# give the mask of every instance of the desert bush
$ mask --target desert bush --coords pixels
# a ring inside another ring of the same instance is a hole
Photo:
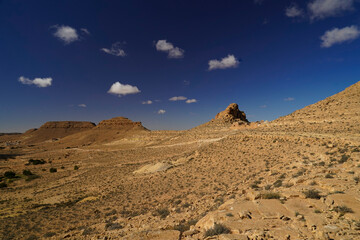
[[[79,168],[79,166],[75,165],[74,168],[74,170],[78,170]]]
[[[58,171],[57,170],[56,168],[51,168],[49,169],[50,173],[54,173]]]
[[[165,209],[157,209],[153,215],[156,216],[160,216],[161,219],[165,219],[170,213],[168,209],[164,208]]]
[[[24,165],[36,165],[45,164],[46,162],[46,161],[42,159],[41,160],[35,159],[37,160],[32,159],[28,160],[28,163]]]
[[[7,171],[4,173],[4,177],[10,179],[16,178],[16,173],[12,171]]]
[[[205,232],[205,237],[208,237],[217,235],[226,234],[231,232],[228,228],[223,225],[219,224],[215,224],[213,228],[209,229]]]
[[[280,199],[280,197],[281,197],[279,193],[272,192],[268,192],[268,193],[261,194],[261,198],[264,199]]]
[[[347,213],[353,213],[353,210],[344,205],[340,206],[337,206],[333,208],[334,211],[338,213],[340,213],[341,216]]]
[[[349,156],[344,154],[338,162],[339,163],[341,164],[346,162],[349,158]]]
[[[273,185],[275,187],[281,187],[282,185],[282,180],[278,179],[280,180],[275,181]]]
[[[111,230],[109,231],[114,230],[121,229],[124,227],[120,224],[118,223],[114,223],[110,222],[106,224],[105,227],[106,230]]]
[[[0,182],[0,190],[2,188],[6,188],[7,186],[8,185],[4,182]]]
[[[28,176],[30,176],[34,174],[29,170],[25,170],[27,169],[23,170],[23,175]]]
[[[316,199],[320,199],[321,197],[320,193],[319,195],[320,192],[316,190],[312,189],[310,190],[308,190],[304,192],[306,198]]]

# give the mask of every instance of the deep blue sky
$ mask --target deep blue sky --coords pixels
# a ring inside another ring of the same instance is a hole
[[[0,132],[24,131],[52,120],[83,120],[96,122],[118,116],[125,116],[151,129],[187,129],[208,121],[232,102],[238,103],[241,110],[245,110],[249,120],[271,120],[318,101],[338,92],[360,80],[360,40],[355,36],[349,41],[338,42],[330,47],[321,47],[322,41],[320,37],[330,30],[352,26],[360,27],[359,3],[349,0],[346,10],[332,9],[324,15],[313,18],[308,5],[315,1],[326,4],[326,0],[291,1],[287,0],[265,0],[261,1],[247,0],[199,0],[159,1],[155,0],[101,1],[40,1],[0,0]],[[184,50],[183,58],[168,58],[166,52],[157,51],[155,44],[159,40],[165,40]],[[114,82],[135,86],[142,92],[121,97],[107,93]],[[224,69],[209,70],[208,62],[215,59],[219,60],[233,54],[240,63],[235,67]],[[60,26],[67,26],[76,29],[79,39],[67,44],[53,35]],[[21,75],[30,80],[36,78],[52,78],[52,86],[40,87],[19,82]],[[109,48],[118,41],[127,56],[115,56],[99,50]],[[184,101],[168,101],[173,96],[184,96],[198,101],[188,104]],[[293,6],[303,14],[293,17],[286,16],[285,10]],[[80,28],[86,28],[91,34],[85,34]],[[141,103],[148,100],[154,101],[149,105]],[[157,114],[160,109],[166,110],[165,114]],[[88,107],[78,107],[84,103]],[[290,97],[293,101],[284,101]]]

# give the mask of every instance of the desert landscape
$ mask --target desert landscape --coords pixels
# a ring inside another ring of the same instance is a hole
[[[81,239],[180,240],[211,239],[233,240],[288,239],[360,239],[360,81],[343,91],[314,104],[272,121],[249,122],[241,108],[241,103],[230,105],[208,122],[189,130],[173,131],[150,131],[138,123],[124,117],[116,117],[99,123],[66,121],[44,123],[39,129],[31,129],[22,134],[3,134],[0,138],[0,239]]]

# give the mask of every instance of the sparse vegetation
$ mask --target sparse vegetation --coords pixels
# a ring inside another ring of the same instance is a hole
[[[12,171],[7,171],[4,173],[4,177],[8,179],[12,179],[16,178],[16,173]]]
[[[321,197],[320,192],[316,190],[315,190],[311,189],[313,190],[308,190],[304,192],[306,198],[316,199],[320,199]]]
[[[341,159],[337,162],[341,164],[347,162],[349,158],[349,156],[344,154],[345,155],[342,155]]]
[[[339,215],[342,216],[347,213],[353,213],[353,210],[350,208],[344,205],[340,206],[337,206],[333,208],[334,211],[341,214]]]
[[[46,162],[46,161],[42,159],[40,160],[36,159],[35,161],[35,159],[32,159],[28,160],[28,163],[24,165],[36,165],[45,164]]]
[[[51,168],[49,169],[50,173],[54,173],[58,171],[57,170],[56,168]]]
[[[280,180],[275,181],[273,185],[273,186],[277,188],[277,187],[281,187],[282,185],[282,180],[278,179]]]
[[[74,168],[74,170],[78,170],[79,168],[79,166],[75,165]]]
[[[268,193],[261,194],[261,198],[264,199],[280,199],[280,197],[281,197],[279,193],[272,192],[268,192]]]
[[[170,213],[168,209],[164,208],[162,209],[157,209],[154,213],[153,215],[155,216],[159,216],[161,219],[165,219]]]
[[[204,236],[207,237],[218,235],[230,233],[231,231],[225,226],[221,224],[215,224],[214,227],[206,231]]]

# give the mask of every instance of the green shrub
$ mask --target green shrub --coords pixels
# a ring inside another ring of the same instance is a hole
[[[349,156],[344,154],[345,155],[342,155],[341,159],[338,161],[340,164],[345,163],[349,158]]]
[[[75,165],[74,168],[74,170],[78,170],[79,168],[79,166]]]
[[[49,169],[50,173],[54,173],[58,171],[57,170],[56,168],[51,168]]]
[[[217,235],[226,234],[231,232],[228,228],[223,225],[219,224],[215,224],[213,228],[209,229],[205,232],[205,237],[213,236]]]
[[[316,190],[315,190],[311,189],[313,190],[308,190],[304,192],[304,193],[306,197],[307,198],[316,199],[320,199],[321,197],[320,193],[319,195],[320,192]]]
[[[7,186],[8,185],[4,182],[0,182],[0,190],[2,188],[6,188]]]

